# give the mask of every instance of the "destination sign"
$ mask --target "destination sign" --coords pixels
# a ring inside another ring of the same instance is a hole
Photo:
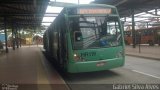
[[[77,12],[79,14],[111,14],[111,8],[105,9],[96,9],[92,8],[94,9],[78,9]]]

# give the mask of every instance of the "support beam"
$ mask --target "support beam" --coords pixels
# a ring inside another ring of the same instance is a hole
[[[12,45],[14,51],[15,49],[15,33],[14,26],[14,22],[12,20]]]
[[[15,5],[11,6],[4,4],[0,4],[0,7],[4,8],[2,7],[8,8],[13,10],[17,10],[21,12],[33,13],[34,12],[23,9],[15,7],[13,6]]]
[[[117,6],[122,4],[128,1],[129,0],[118,0],[120,1],[113,6]]]
[[[157,9],[155,9],[155,15],[157,15]]]
[[[17,48],[19,48],[19,42],[18,31],[17,24],[16,26],[15,36],[16,44]]]
[[[124,22],[126,22],[126,17],[124,17]]]
[[[135,26],[134,13],[134,9],[132,7],[131,11],[132,15],[132,38],[133,48],[136,48],[136,37],[135,30]]]
[[[4,17],[4,26],[5,38],[5,45],[6,53],[8,53],[8,47],[7,36],[7,32],[6,28],[7,30],[6,24],[7,20],[6,22],[6,17]]]
[[[5,3],[13,5],[15,4],[24,5],[33,5],[33,1],[31,0],[2,0],[0,1],[0,5],[3,4],[7,4]],[[42,0],[39,0],[35,3],[38,5],[42,5],[44,3],[48,3],[49,1],[50,0],[45,0],[45,2],[42,2]]]
[[[147,29],[149,27],[149,23],[147,21]]]
[[[19,28],[18,32],[19,30],[19,44],[21,48],[21,36],[20,32],[21,30]]]
[[[156,7],[155,12],[156,17],[158,15],[158,11]],[[156,18],[158,23],[159,19],[159,18]]]
[[[63,7],[75,5],[76,4],[70,3],[60,2],[50,1],[49,5],[52,6]]]
[[[37,0],[33,0],[33,5],[35,10],[37,6]]]
[[[39,14],[32,12],[33,13],[23,12],[19,13],[21,12],[14,12],[16,13],[11,13],[3,14],[5,13],[0,13],[0,16],[13,16],[11,17],[15,16],[33,16],[34,15],[38,18],[40,18],[45,16],[48,17],[46,16],[53,17],[59,16],[57,15],[60,13],[51,13]],[[14,18],[15,18],[16,17],[14,17]]]

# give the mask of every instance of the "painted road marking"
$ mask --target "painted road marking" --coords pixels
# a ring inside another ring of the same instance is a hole
[[[142,74],[153,77],[159,79],[160,79],[160,77],[153,75],[145,73],[140,71],[134,70],[132,70],[132,71]]]

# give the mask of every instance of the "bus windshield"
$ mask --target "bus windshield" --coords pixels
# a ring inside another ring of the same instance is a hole
[[[108,16],[99,16],[101,17],[93,16],[82,16],[82,15],[78,17],[70,17],[69,22],[70,20],[70,27],[69,25],[71,32],[70,30],[72,43],[73,45],[73,49],[79,50],[80,49],[100,48],[102,48],[113,47],[121,45],[122,36],[120,31],[120,26],[119,22],[118,17]]]

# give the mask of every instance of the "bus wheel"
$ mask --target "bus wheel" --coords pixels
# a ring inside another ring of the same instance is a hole
[[[151,40],[148,41],[149,46],[154,46],[154,42]]]

